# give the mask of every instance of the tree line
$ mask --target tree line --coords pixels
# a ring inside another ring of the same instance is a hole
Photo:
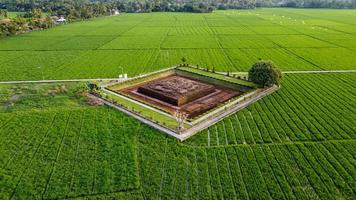
[[[43,29],[51,28],[55,26],[55,24],[53,20],[50,16],[45,16],[43,15],[41,10],[39,9],[34,9],[30,11],[18,16],[8,20],[7,15],[8,15],[6,10],[0,10],[0,18],[3,17],[7,19],[0,20],[0,36],[7,36],[14,35],[26,32]]]
[[[337,9],[352,8],[356,8],[356,0],[256,0],[256,7],[281,7],[302,8],[333,8]]]
[[[199,13],[206,12],[211,12],[216,9],[249,9],[259,7],[289,7],[312,8],[356,8],[356,0],[0,0],[0,9],[6,9],[10,11],[29,11],[35,8],[40,8],[45,12],[57,14],[67,15],[71,14],[75,17],[86,18],[109,14],[114,9],[123,12],[195,12]]]
[[[299,7],[322,8],[356,8],[356,0],[204,0],[116,0],[0,0],[0,36],[7,36],[35,30],[50,28],[56,25],[53,16],[64,16],[68,22],[103,16],[111,15],[117,12],[185,12],[204,13],[211,12],[216,9],[224,10],[225,9],[252,9],[258,7]],[[8,11],[25,12],[25,13],[8,20]],[[47,13],[47,16],[42,13]]]

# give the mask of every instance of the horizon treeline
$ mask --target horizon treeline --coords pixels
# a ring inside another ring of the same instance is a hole
[[[214,10],[237,9],[252,9],[258,7],[283,7],[306,8],[356,8],[356,0],[204,0],[206,1],[200,0],[0,0],[0,9],[5,9],[8,11],[26,12],[35,8],[40,9],[44,12],[50,13],[54,15],[77,15],[78,10],[81,14],[83,10],[87,10],[89,16],[91,14],[95,16],[110,14],[113,10],[117,10],[121,12],[195,12],[199,13],[210,12]]]

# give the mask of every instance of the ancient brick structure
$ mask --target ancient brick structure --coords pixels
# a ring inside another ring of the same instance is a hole
[[[173,113],[178,110],[188,114],[188,118],[193,118],[241,94],[241,91],[229,89],[223,86],[216,85],[175,74],[159,78],[143,83],[122,89],[119,91],[122,93],[140,101],[153,105],[157,108]]]
[[[184,77],[178,76],[170,76],[165,78],[156,80],[141,86],[136,90],[140,93],[160,100],[171,104],[175,106],[181,106],[185,104],[207,95],[215,91],[215,86],[196,81]]]

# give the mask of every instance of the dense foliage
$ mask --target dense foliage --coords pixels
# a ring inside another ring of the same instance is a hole
[[[121,12],[153,12],[157,11],[176,12],[211,12],[216,4],[199,1],[186,1],[166,0],[162,1],[150,0],[142,0],[144,1],[136,0],[116,0],[106,1],[102,0],[86,1],[73,1],[69,0],[65,1],[59,0],[49,0],[27,1],[15,1],[0,0],[0,4],[3,1],[2,6],[10,10],[25,11],[35,8],[40,8],[47,12],[51,12],[55,14],[64,15],[74,15],[79,13],[85,13],[90,16],[90,15],[105,14],[117,9]],[[253,3],[245,3],[251,1],[238,1],[232,5],[231,8],[253,8]]]
[[[42,11],[39,9],[34,9],[30,11],[16,17],[8,19],[0,20],[0,36],[7,36],[14,35],[31,31],[51,28],[55,26],[54,20],[49,16],[43,16]]]
[[[302,8],[356,8],[356,1],[354,0],[282,0],[256,0],[256,6],[259,7],[283,7]]]
[[[8,18],[8,14],[7,10],[4,9],[0,9],[0,19],[4,18]]]
[[[259,84],[263,86],[267,86],[280,85],[281,80],[282,78],[282,74],[278,67],[271,61],[259,60],[261,61],[256,62],[251,68],[248,73],[248,79],[253,82]]]
[[[52,12],[64,15],[73,14],[77,12],[82,12],[83,9],[88,14],[95,14],[99,13],[102,14],[110,12],[113,9],[117,9],[123,12],[151,12],[157,11],[180,12],[210,12],[215,9],[246,9],[258,7],[297,7],[320,8],[348,8],[355,7],[356,4],[354,0],[240,0],[228,1],[212,0],[208,1],[196,0],[121,0],[83,0],[79,1],[71,0],[20,0],[0,0],[0,7],[7,8],[12,11],[27,11],[35,8],[39,8],[43,9],[47,12]]]

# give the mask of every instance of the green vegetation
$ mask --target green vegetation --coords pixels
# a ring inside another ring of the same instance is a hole
[[[77,197],[84,195],[109,193],[137,189],[139,186],[137,152],[134,144],[135,138],[135,130],[140,130],[140,124],[133,119],[125,117],[120,112],[111,112],[108,108],[92,109],[81,109],[59,110],[38,112],[36,111],[1,114],[2,123],[1,134],[1,180],[1,199],[7,199],[11,197],[16,199],[31,198],[45,198],[50,199],[54,198]]]
[[[108,107],[88,107],[81,91],[85,84],[34,84],[0,85],[0,199],[229,199],[354,199],[356,193],[355,172],[356,122],[355,73],[321,73],[317,74],[285,74],[281,89],[205,130],[182,143],[151,128],[126,115]],[[45,30],[0,39],[0,80],[26,80],[118,77],[122,68],[131,76],[150,72],[180,63],[186,57],[186,63],[225,72],[246,71],[258,60],[271,60],[284,71],[297,70],[325,70],[356,69],[355,10],[288,9],[221,10],[207,14],[172,13],[123,14],[119,16],[98,18]]]
[[[15,17],[8,16],[7,12],[5,11],[3,15],[5,19],[0,21],[0,37],[3,36],[8,36],[15,35],[19,34],[36,30],[39,30],[51,28],[55,26],[55,22],[50,16],[44,17],[42,11],[39,9],[34,9],[29,12],[27,12],[22,15],[18,15]],[[1,11],[0,13],[0,18],[1,16]]]
[[[0,9],[0,19],[7,18],[9,17],[9,13],[6,11],[8,10]]]
[[[98,91],[98,87],[92,83],[87,84],[90,91],[104,99],[109,101],[139,116],[175,131],[177,130],[177,121],[171,113],[166,109],[133,96],[119,90],[132,87],[135,85],[141,84],[159,78],[168,76],[176,73],[185,76],[208,82],[209,83],[235,88],[246,94],[253,91],[256,88],[260,86],[252,82],[222,75],[211,71],[189,67],[184,67],[180,66],[165,71],[146,75],[119,83],[113,84]],[[228,108],[225,105],[237,98],[242,97],[239,95],[203,113],[194,118],[202,117],[206,114],[222,107]],[[188,124],[184,124],[186,129],[192,127]],[[147,107],[156,108],[156,111],[149,108]],[[166,114],[171,115],[171,117],[164,115]],[[190,119],[189,122],[195,121]],[[149,107],[143,106],[146,105]]]
[[[354,168],[355,146],[355,102],[353,86],[356,82],[356,75],[347,73],[324,74],[287,75],[280,90],[195,136],[185,143],[181,143],[117,111],[107,107],[78,107],[68,106],[51,109],[14,111],[0,114],[0,153],[1,199],[12,197],[16,199],[29,198],[72,198],[87,199],[106,198],[129,199],[173,199],[177,197],[184,199],[214,199],[229,198],[250,199],[254,198],[275,199],[308,199],[312,198],[331,199],[352,199],[355,194],[355,172]]]
[[[280,85],[282,78],[282,74],[278,67],[271,61],[264,61],[262,60],[257,62],[253,65],[249,71],[248,75],[248,79],[253,82],[257,84],[259,84],[263,86],[267,86]]]
[[[215,67],[216,71],[228,71],[232,72],[247,71],[257,60],[272,60],[282,71],[303,70],[355,69],[356,65],[356,54],[354,22],[356,19],[355,10],[336,10],[270,9],[255,9],[257,10],[219,11],[209,14],[171,13],[123,14],[116,16],[99,18],[83,22],[78,22],[45,30],[0,39],[0,73],[0,80],[37,80],[42,79],[42,73],[45,79],[61,79],[80,78],[117,77],[121,72],[120,65],[129,76],[134,76],[181,63],[182,56],[186,58],[187,63],[201,67]]]
[[[324,0],[249,0],[220,1],[216,0],[207,1],[197,0],[193,1],[189,0],[163,0],[159,1],[149,0],[83,0],[79,1],[71,0],[36,0],[35,3],[31,0],[14,1],[8,0],[2,0],[0,3],[0,8],[7,8],[11,10],[26,10],[40,7],[45,10],[64,14],[80,13],[83,9],[88,14],[94,14],[103,10],[117,9],[123,12],[195,12],[199,13],[206,12],[210,12],[216,9],[224,10],[229,9],[249,9],[257,7],[275,7],[320,8],[356,8],[356,3],[351,0],[338,0],[336,1]]]
[[[351,86],[356,80],[356,74],[326,74],[286,75],[281,89],[275,93],[249,106],[245,109],[225,119],[220,123],[211,127],[189,140],[188,143],[195,145],[211,146],[224,145],[249,144],[274,143],[282,143],[310,141],[341,140],[347,140],[356,138],[354,132],[355,115],[353,105],[356,101],[353,97]]]
[[[189,72],[194,74],[201,75],[214,79],[221,80],[226,82],[240,85],[245,86],[252,87],[250,88],[255,88],[259,87],[259,85],[249,81],[240,79],[233,77],[226,76],[221,74],[215,73],[211,71],[204,71],[204,69],[198,69],[191,67],[179,67],[178,70]]]
[[[36,84],[0,85],[0,112],[29,111],[27,110],[39,111],[43,109],[52,109],[69,107],[73,107],[80,108],[84,105],[85,101],[84,92],[86,88],[85,83],[55,83],[53,84]]]
[[[18,15],[22,15],[25,13],[23,12],[7,12],[6,10],[2,10],[2,12],[0,8],[0,19],[13,18],[17,17]]]
[[[144,117],[145,118],[163,126],[165,126],[173,130],[176,130],[177,126],[177,122],[173,117],[169,117],[165,115],[144,107],[135,103],[134,103],[119,96],[103,92],[99,93],[105,98],[112,101],[116,104],[123,107],[128,110]],[[185,127],[189,128],[189,125],[185,125]]]

